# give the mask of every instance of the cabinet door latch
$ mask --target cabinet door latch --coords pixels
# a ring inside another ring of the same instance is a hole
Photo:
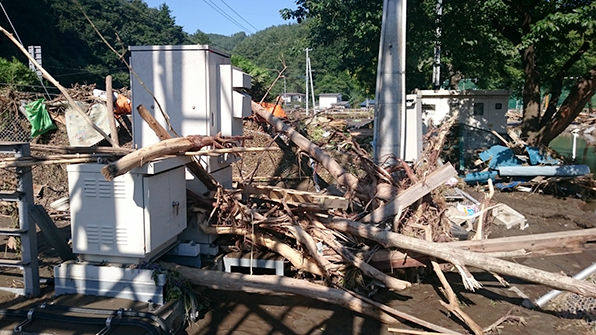
[[[179,214],[179,210],[180,204],[178,201],[173,201],[172,204],[172,213],[175,217],[176,216]]]

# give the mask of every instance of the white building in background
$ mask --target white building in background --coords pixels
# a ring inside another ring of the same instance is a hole
[[[464,91],[446,90],[420,90],[416,92],[420,97],[422,104],[422,119],[426,130],[431,124],[436,127],[448,118],[452,111],[459,110],[459,118],[458,122],[467,125],[488,130],[494,130],[500,133],[506,133],[507,129],[507,119],[506,115],[508,108],[508,104],[510,93],[508,90],[468,90]]]
[[[331,108],[333,105],[338,103],[342,101],[342,94],[338,93],[322,93],[324,94],[319,94],[319,107],[320,109],[324,109]]]
[[[305,99],[306,95],[303,93],[286,93],[282,95],[282,100],[283,100],[285,104],[295,103],[296,102],[301,103],[305,101]]]

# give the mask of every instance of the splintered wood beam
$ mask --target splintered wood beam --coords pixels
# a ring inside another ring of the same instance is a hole
[[[392,200],[370,213],[359,221],[366,223],[380,222],[388,218],[397,214],[400,209],[403,209],[409,206],[448,180],[452,177],[458,174],[449,162],[433,172],[404,191],[400,192],[395,199]]]
[[[251,195],[263,195],[266,199],[278,202],[284,201],[288,204],[300,206],[312,206],[323,210],[334,209],[347,209],[350,203],[350,202],[347,198],[311,192],[302,191],[269,186],[262,186],[246,184],[243,184],[239,186]]]

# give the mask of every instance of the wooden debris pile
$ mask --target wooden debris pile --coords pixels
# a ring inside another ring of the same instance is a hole
[[[364,173],[356,175],[348,171],[327,153],[285,122],[253,102],[253,112],[276,132],[284,134],[288,140],[326,169],[344,195],[335,195],[255,185],[248,180],[236,190],[215,189],[211,197],[195,196],[195,210],[201,230],[208,234],[237,236],[236,242],[229,245],[227,250],[254,255],[264,252],[278,253],[291,263],[296,278],[233,274],[194,269],[172,264],[163,265],[176,269],[196,285],[226,290],[254,292],[280,292],[301,295],[337,304],[388,323],[407,320],[428,329],[451,334],[455,332],[396,310],[367,298],[369,291],[381,287],[396,291],[406,290],[412,285],[410,281],[397,277],[404,272],[385,272],[387,263],[391,269],[422,266],[429,266],[439,277],[446,299],[445,308],[460,319],[475,335],[489,331],[482,328],[460,308],[459,303],[442,271],[441,263],[449,263],[461,276],[463,285],[469,290],[479,289],[481,285],[467,267],[485,270],[504,282],[501,274],[588,296],[596,296],[596,285],[499,259],[521,252],[552,252],[552,236],[544,237],[542,250],[526,251],[526,240],[509,245],[501,241],[485,249],[486,228],[490,223],[490,195],[481,203],[475,241],[452,242],[451,225],[444,214],[445,205],[440,192],[444,183],[457,174],[449,162],[439,167],[436,163],[449,128],[457,118],[453,118],[429,137],[423,158],[412,167],[402,162],[385,169],[380,168],[354,146]],[[589,247],[584,238],[596,232],[579,236],[577,252]]]

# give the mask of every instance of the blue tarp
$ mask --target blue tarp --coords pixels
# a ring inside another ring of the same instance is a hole
[[[488,165],[489,169],[494,170],[502,166],[517,166],[522,164],[522,161],[517,158],[512,150],[504,146],[499,145],[495,145],[479,154],[479,158],[483,161],[490,161]]]
[[[557,165],[561,163],[560,161],[549,156],[542,152],[539,148],[530,146],[525,146],[525,149],[529,156],[531,165]]]

